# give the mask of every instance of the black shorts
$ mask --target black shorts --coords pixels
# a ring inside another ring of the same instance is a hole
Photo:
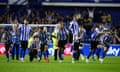
[[[41,43],[41,48],[40,48],[42,52],[44,51],[46,44],[48,47],[48,44],[46,43],[42,44]]]
[[[59,40],[58,43],[58,47],[60,48],[64,48],[65,50],[65,45],[67,44],[67,40]]]
[[[73,41],[73,35],[70,31],[69,36],[69,43],[72,43]]]
[[[30,50],[29,54],[31,58],[32,57],[36,57],[37,55],[37,50]]]
[[[74,43],[74,48],[72,49],[76,50],[79,50],[80,45],[82,48],[83,45],[79,43]]]
[[[98,47],[96,46],[100,43],[97,41],[91,41],[90,47],[91,45],[91,50],[94,50]]]
[[[5,46],[6,52],[9,51],[10,47],[11,44],[5,43]]]
[[[74,48],[72,49],[76,50],[79,50],[79,43],[74,43]]]
[[[108,49],[109,49],[109,44],[105,43],[104,42],[104,46]]]
[[[28,41],[21,41],[21,48],[25,49],[28,48]]]

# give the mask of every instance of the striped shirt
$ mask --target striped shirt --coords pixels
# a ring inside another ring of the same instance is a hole
[[[94,41],[96,39],[97,33],[95,30],[91,33],[91,40]]]
[[[9,34],[3,33],[2,38],[3,41],[4,39],[4,43],[7,44],[11,44],[12,42],[12,37],[10,33]]]
[[[113,35],[106,34],[104,37],[103,42],[107,44],[111,44],[113,40]]]
[[[21,25],[19,28],[20,38],[21,41],[28,41],[31,30],[31,27],[27,25],[23,25],[25,24]]]
[[[42,32],[44,33],[39,33],[39,35],[38,35],[41,42],[41,44],[47,44],[47,39],[48,41],[46,33]]]
[[[105,32],[105,28],[104,27],[101,31],[99,28],[95,28],[95,30],[97,33],[101,33]]]
[[[67,40],[67,37],[68,33],[67,29],[64,28],[63,30],[59,29],[57,33],[57,36],[58,40]]]
[[[79,26],[78,27],[78,22],[73,20],[70,22],[69,30],[73,33],[71,34],[76,34],[74,33],[78,32]]]
[[[16,31],[12,31],[10,32],[12,36],[12,40],[13,44],[19,44],[19,38],[18,31],[14,32]]]
[[[105,29],[104,28],[100,30],[99,28],[95,28],[96,35],[94,36],[96,36],[95,39],[97,41],[103,42],[103,34],[101,34],[105,32]]]
[[[85,32],[83,31],[81,32],[79,31],[76,33],[75,34],[73,37],[73,39],[75,43],[79,43],[80,41],[80,40],[84,39],[84,36]],[[77,37],[82,37],[82,38],[78,40],[78,39],[75,38]]]
[[[41,42],[36,43],[33,41],[32,40],[30,47],[31,49],[35,48],[39,48],[41,44]]]

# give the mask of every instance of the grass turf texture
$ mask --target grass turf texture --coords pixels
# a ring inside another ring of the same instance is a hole
[[[51,58],[50,56],[50,63],[44,63],[43,59],[40,63],[36,62],[29,62],[28,56],[27,55],[24,63],[23,63],[19,61],[14,60],[13,62],[11,59],[11,61],[7,63],[6,60],[5,56],[0,56],[0,72],[120,72],[120,57],[106,57],[104,63],[102,64],[101,65],[99,61],[92,61],[92,59],[91,59],[89,64],[85,64],[87,63],[84,61],[80,61],[79,63],[77,62],[74,64],[71,63],[71,57],[64,57],[64,60],[62,64],[60,63],[58,62],[60,61],[54,61],[52,56]]]

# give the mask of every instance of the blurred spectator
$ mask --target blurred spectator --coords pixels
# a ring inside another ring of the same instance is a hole
[[[95,8],[94,9],[93,7],[91,11],[88,7],[87,9],[89,14],[89,19],[88,19],[90,23],[91,25],[93,21]]]
[[[3,23],[3,18],[4,17],[0,16],[0,23]]]
[[[1,39],[4,32],[4,29],[2,28],[0,28],[0,41],[1,43]]]
[[[116,43],[119,44],[120,44],[120,26],[118,26],[115,31]]]
[[[103,11],[101,10],[95,13],[94,22],[99,23],[103,22],[102,21]]]

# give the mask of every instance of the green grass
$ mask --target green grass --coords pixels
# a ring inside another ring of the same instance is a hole
[[[120,57],[106,57],[104,63],[102,64],[99,63],[99,61],[92,61],[91,59],[89,64],[84,63],[86,62],[85,61],[81,61],[78,63],[72,64],[71,61],[71,57],[64,57],[64,60],[62,64],[59,63],[59,61],[54,61],[52,56],[51,58],[50,56],[50,63],[44,63],[43,61],[39,63],[35,62],[30,63],[28,57],[28,55],[26,58],[24,63],[22,63],[18,61],[14,60],[16,61],[11,61],[8,63],[6,63],[6,61],[5,56],[0,56],[0,72],[120,72]]]

